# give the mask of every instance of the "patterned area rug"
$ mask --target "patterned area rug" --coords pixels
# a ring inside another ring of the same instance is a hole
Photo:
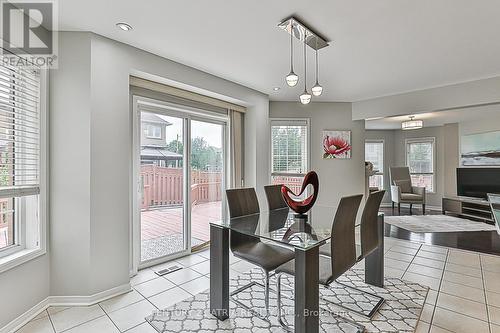
[[[494,225],[490,225],[486,223],[445,215],[419,215],[417,216],[386,216],[383,222],[417,233],[444,232],[482,231],[495,231],[496,229]]]
[[[383,297],[385,301],[374,316],[370,319],[330,303],[320,300],[320,332],[358,332],[359,328],[351,323],[354,322],[365,327],[365,332],[414,332],[428,292],[428,288],[418,284],[394,278],[386,278],[384,288],[373,287],[364,283],[364,269],[351,269],[337,281]],[[165,310],[154,313],[145,319],[160,333],[187,332],[235,332],[244,333],[285,332],[277,321],[276,295],[273,290],[270,295],[270,315],[267,320],[261,318],[230,301],[230,318],[224,321],[219,321],[209,313],[209,290],[183,301]],[[334,284],[331,289],[320,288],[321,296],[350,308],[354,308],[358,310],[368,309],[373,305],[374,299],[342,285]],[[262,288],[255,286],[240,293],[236,296],[239,301],[247,305],[260,314],[264,314],[264,293]],[[293,293],[289,288],[293,287],[293,277],[283,278],[283,294],[281,310],[289,324],[293,325]],[[250,272],[231,280],[231,291],[252,281],[263,282],[263,275],[260,270],[255,269]],[[270,285],[275,286],[274,278]]]

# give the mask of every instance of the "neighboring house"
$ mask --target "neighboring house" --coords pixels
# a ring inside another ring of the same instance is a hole
[[[168,150],[166,139],[166,127],[173,124],[154,114],[144,112],[141,116],[141,164],[152,164],[165,167],[169,165],[174,165],[175,162],[167,163],[170,161],[177,161],[182,160],[182,155]]]

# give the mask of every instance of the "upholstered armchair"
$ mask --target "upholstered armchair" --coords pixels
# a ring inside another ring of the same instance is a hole
[[[425,187],[412,186],[411,179],[408,167],[391,167],[390,170],[391,192],[392,208],[394,208],[396,202],[398,206],[398,215],[400,212],[401,204],[410,204],[410,212],[411,214],[413,204],[421,204],[423,212],[425,216],[426,192]]]

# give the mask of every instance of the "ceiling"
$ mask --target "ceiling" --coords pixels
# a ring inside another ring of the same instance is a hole
[[[59,30],[91,31],[269,94],[272,100],[296,101],[303,88],[303,63],[300,45],[296,44],[296,72],[302,77],[299,85],[293,88],[285,87],[284,76],[289,72],[289,35],[277,28],[279,21],[294,14],[332,42],[330,46],[320,51],[320,81],[326,90],[317,101],[354,101],[500,75],[500,19],[500,2],[496,0],[383,0],[371,1],[349,0],[322,0],[308,1],[286,0],[259,1],[223,0],[198,1],[192,0],[173,1],[157,0],[140,1],[134,0],[59,0]],[[314,64],[312,50],[309,54],[309,88],[314,82]],[[131,24],[134,29],[128,32],[120,31],[114,24],[122,21]],[[273,91],[273,87],[282,87],[278,92]]]
[[[483,119],[497,119],[500,112],[500,105],[490,105],[488,106],[473,107],[453,110],[425,113],[414,115],[416,119],[423,120],[424,124],[424,127],[431,127],[442,126],[445,124],[477,121]],[[398,116],[365,121],[365,128],[369,130],[386,130],[401,129],[401,122],[408,120],[410,115],[405,115],[403,116]]]

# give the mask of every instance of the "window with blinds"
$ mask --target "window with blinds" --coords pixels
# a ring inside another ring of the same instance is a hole
[[[422,138],[406,139],[406,163],[409,168],[411,180],[413,186],[425,187],[428,193],[435,193],[435,161],[434,156],[435,138],[431,137],[432,138]]]
[[[8,66],[0,63],[0,250],[17,245],[22,245],[32,236],[20,235],[19,230],[27,230],[27,225],[37,223],[33,220],[38,218],[38,195],[40,191],[40,71],[32,68]]]
[[[375,174],[369,177],[369,186],[380,189],[384,188],[384,140],[367,140],[365,143],[365,161],[371,162],[373,165]]]
[[[271,120],[271,158],[272,164],[271,175],[273,184],[284,184],[290,187],[290,189],[296,193],[300,192],[300,189],[304,175],[308,172],[308,124],[307,120]]]

